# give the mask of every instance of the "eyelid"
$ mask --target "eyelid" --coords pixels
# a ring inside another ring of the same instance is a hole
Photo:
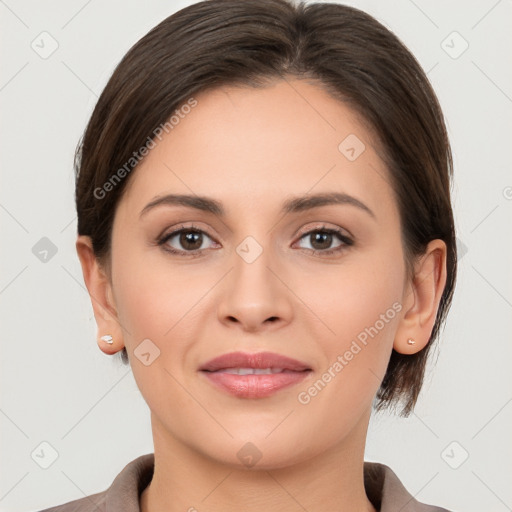
[[[330,226],[328,222],[318,222],[316,226],[309,225],[305,227],[303,227],[296,233],[295,237],[301,237],[306,234],[316,231],[327,230],[331,230],[342,234],[348,238],[352,239],[354,238],[351,232],[348,230],[339,226],[335,225]]]
[[[162,230],[160,234],[155,239],[160,240],[165,237],[178,234],[178,232],[183,231],[196,231],[205,234],[211,238],[215,239],[208,231],[206,228],[200,227],[192,222],[190,224],[185,221],[169,227],[169,226]]]
[[[185,222],[166,228],[157,236],[157,240],[161,240],[162,238],[167,237],[166,231],[168,235],[175,235],[182,230],[196,231],[205,234],[218,243],[214,236],[209,233],[207,229],[198,226],[194,224],[189,225]],[[299,237],[299,238],[314,231],[325,230],[332,230],[338,232],[345,232],[348,239],[354,237],[347,229],[336,226],[331,227],[325,222],[319,222],[315,227],[309,226],[303,227],[293,235],[293,238]]]

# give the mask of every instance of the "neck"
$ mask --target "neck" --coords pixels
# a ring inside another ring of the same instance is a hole
[[[362,512],[376,512],[366,495],[363,478],[364,448],[369,415],[363,419],[363,428],[355,429],[351,438],[323,453],[290,466],[260,470],[255,466],[249,469],[242,469],[220,463],[184,444],[164,430],[156,418],[152,414],[152,426],[155,451],[155,462],[153,478],[141,495],[140,504],[141,512],[152,512],[163,510],[170,512],[200,512],[206,509],[211,512],[248,512],[265,511],[295,512],[299,510],[318,510],[320,503],[323,510]]]

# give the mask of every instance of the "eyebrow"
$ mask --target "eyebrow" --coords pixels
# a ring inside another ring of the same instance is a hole
[[[302,196],[292,197],[284,202],[282,208],[282,214],[288,214],[301,212],[318,207],[338,204],[354,206],[368,213],[371,217],[376,218],[374,213],[371,209],[358,199],[345,193],[319,193],[312,195],[310,194]],[[209,197],[195,195],[169,194],[168,195],[157,197],[145,206],[139,215],[141,217],[154,208],[165,205],[170,206],[184,206],[211,213],[221,217],[225,217],[225,210],[221,202]]]

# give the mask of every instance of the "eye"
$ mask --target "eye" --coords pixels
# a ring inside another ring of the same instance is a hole
[[[214,247],[217,243],[203,230],[193,225],[187,226],[182,226],[165,234],[157,240],[158,245],[163,247],[164,250],[176,255],[193,257],[200,256],[204,250]],[[340,230],[325,227],[321,226],[305,233],[300,236],[300,241],[304,240],[309,242],[310,247],[300,247],[312,253],[324,256],[341,252],[354,243],[352,239],[347,236]],[[208,246],[208,239],[213,243]],[[337,244],[333,247],[333,243]]]
[[[313,252],[314,254],[327,255],[343,251],[348,246],[353,245],[353,240],[346,236],[342,231],[323,226],[312,230],[311,230],[301,236],[300,240],[305,240],[310,242],[311,248],[305,247],[308,250]],[[333,249],[332,244],[338,242],[337,244]]]
[[[207,239],[214,241],[206,232],[192,225],[187,227],[183,226],[164,235],[158,240],[158,245],[162,246],[165,250],[174,254],[178,254],[187,256],[194,255],[198,255],[197,253],[208,248]]]

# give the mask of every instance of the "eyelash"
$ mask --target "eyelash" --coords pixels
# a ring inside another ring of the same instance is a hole
[[[188,226],[180,226],[178,229],[164,235],[157,240],[157,245],[162,246],[163,250],[173,254],[188,257],[199,257],[204,249],[198,249],[194,251],[186,251],[178,250],[166,245],[169,240],[184,232],[186,233],[191,232],[205,235],[213,240],[214,239],[203,230],[193,225]],[[345,235],[341,231],[324,226],[320,226],[301,234],[299,240],[314,233],[320,233],[336,235],[343,244],[333,249],[324,250],[308,249],[303,249],[315,255],[327,256],[340,252],[353,245],[353,240]]]

